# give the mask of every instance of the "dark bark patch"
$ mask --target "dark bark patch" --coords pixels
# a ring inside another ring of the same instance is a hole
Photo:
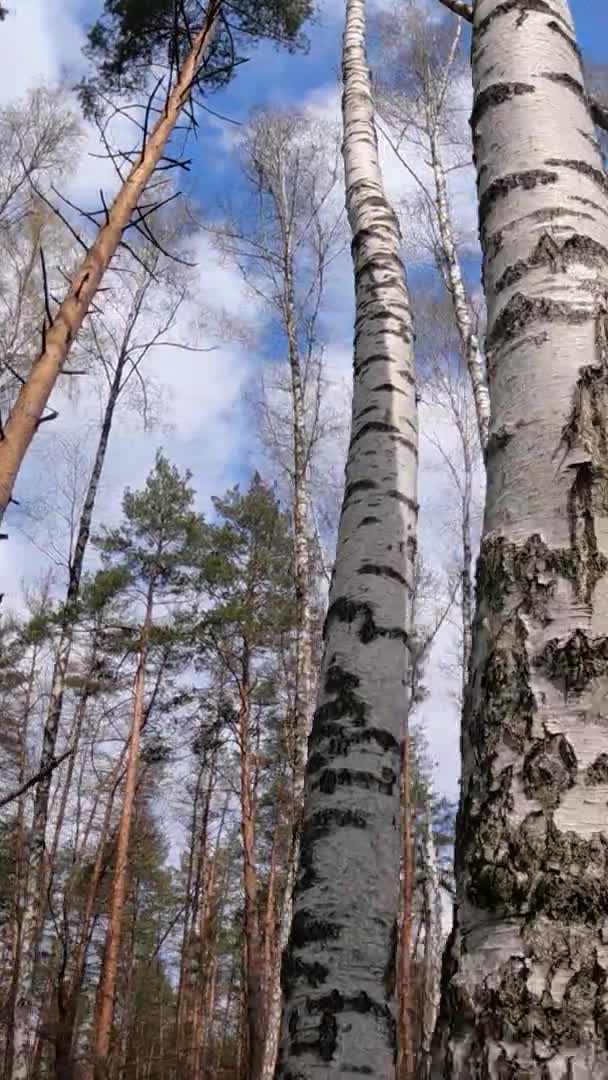
[[[486,220],[493,207],[499,200],[506,197],[515,189],[532,190],[540,185],[555,184],[560,177],[557,172],[544,169],[535,169],[505,175],[497,179],[490,184],[481,196],[479,204],[479,213],[480,227],[483,235]]]
[[[505,0],[495,7],[491,14],[482,19],[476,28],[476,38],[481,38],[491,27],[495,19],[515,11],[519,12],[516,26],[522,26],[528,15],[532,12],[548,15],[554,20],[558,20],[568,29],[568,25],[546,0]]]
[[[318,811],[305,821],[302,831],[300,856],[301,874],[298,883],[298,891],[304,891],[312,886],[318,880],[314,864],[314,853],[316,845],[320,839],[329,835],[336,829],[351,828],[363,829],[367,827],[367,821],[364,814],[358,810],[343,810],[332,806]],[[329,770],[321,775],[326,776]]]
[[[295,911],[292,923],[290,945],[295,948],[302,948],[312,943],[323,943],[340,938],[341,925],[317,917],[305,909]]]
[[[418,512],[418,504],[408,496],[396,489],[390,489],[382,493],[388,497],[393,498],[407,506],[416,516]]]
[[[317,988],[325,982],[329,973],[329,969],[319,961],[311,962],[305,961],[299,957],[295,957],[290,950],[286,950],[281,970],[281,984],[284,995],[289,997],[295,984],[302,981],[313,988]]]
[[[551,19],[547,24],[548,28],[555,33],[559,34],[567,43],[574,52],[580,62],[581,56],[581,52],[576,41],[571,36],[556,19]]]
[[[357,571],[358,575],[370,575],[388,578],[397,582],[405,587],[406,589],[411,590],[411,585],[404,575],[390,566],[386,565],[366,563],[359,567]]]
[[[608,637],[590,638],[578,627],[564,642],[556,638],[549,641],[536,659],[537,664],[547,675],[550,679],[563,687],[565,698],[571,693],[578,694],[583,693],[594,679],[605,674],[608,660]]]
[[[385,382],[372,388],[372,392],[382,392],[395,393],[407,396],[406,392],[400,388],[390,383]]]
[[[583,265],[591,269],[599,268],[608,270],[608,249],[602,244],[585,234],[576,234],[569,237],[561,245],[549,234],[545,233],[540,238],[533,252],[527,259],[521,260],[507,268],[495,286],[497,294],[516,284],[527,275],[530,270],[546,267],[553,273],[559,272],[566,273],[573,264]]]
[[[604,195],[608,195],[608,178],[602,169],[594,167],[587,162],[579,159],[548,159],[545,163],[547,166],[556,168],[561,167],[570,169],[588,178],[602,191]]]
[[[362,479],[363,480],[354,481],[348,484],[345,489],[343,503],[343,507],[348,503],[353,496],[376,489],[377,487],[376,483],[370,480]]]
[[[587,96],[585,88],[580,82],[568,73],[564,72],[540,72],[541,77],[560,85],[567,89],[574,94],[587,106]]]
[[[397,961],[399,938],[399,929],[397,920],[394,920],[391,931],[391,935],[387,963],[383,975],[383,981],[386,1000],[391,1001],[394,996],[396,986],[397,972]]]
[[[585,773],[585,784],[589,787],[603,785],[608,783],[608,754],[602,752],[588,767]]]
[[[523,772],[524,791],[529,799],[535,799],[547,810],[556,809],[564,793],[575,785],[578,767],[576,756],[572,747],[563,735],[549,735],[534,744],[524,759]]]
[[[338,787],[356,787],[366,790],[372,790],[389,795],[393,794],[397,778],[396,773],[390,769],[383,769],[381,777],[367,771],[343,768],[341,769],[325,768],[318,780],[310,785],[312,790],[318,789],[325,794],[332,795]]]
[[[391,424],[380,421],[367,421],[352,437],[350,447],[354,446],[359,440],[370,435],[387,435],[389,438],[398,440],[400,444],[404,445],[411,450],[414,455],[417,456],[417,449],[413,441],[407,438],[401,433],[400,429]]]
[[[357,602],[344,597],[338,597],[330,606],[327,613],[324,626],[323,636],[326,637],[329,627],[334,620],[350,624],[359,622],[359,639],[363,644],[367,644],[381,637],[399,640],[407,647],[409,640],[407,631],[401,627],[383,627],[377,624],[373,607],[369,602]]]
[[[511,341],[526,331],[531,324],[542,322],[562,322],[574,325],[580,325],[590,320],[590,311],[586,308],[578,308],[568,301],[555,301],[546,297],[529,297],[517,291],[510,299],[495,320],[487,338],[488,347],[493,349],[504,342]]]
[[[510,102],[516,97],[535,93],[535,87],[530,84],[514,82],[512,83],[500,83],[492,84],[477,94],[473,108],[470,122],[474,133],[479,123],[488,111],[499,105]]]
[[[357,527],[360,527],[375,524],[379,524],[381,523],[379,518],[372,515],[368,515],[362,519],[359,523]]]

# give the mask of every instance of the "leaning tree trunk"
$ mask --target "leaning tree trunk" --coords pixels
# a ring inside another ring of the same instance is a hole
[[[394,998],[399,894],[400,826],[400,740],[407,713],[408,650],[415,551],[417,430],[413,367],[413,331],[396,216],[386,200],[379,166],[370,79],[364,51],[365,29],[363,0],[347,0],[343,60],[344,154],[347,208],[352,229],[356,292],[353,420],[335,568],[326,623],[319,698],[309,743],[304,820],[293,925],[284,963],[285,1010],[278,1077],[354,1080],[367,1071],[380,1079],[394,1076],[396,1050]]]
[[[220,15],[222,0],[210,0],[203,24],[193,37],[191,50],[179,71],[179,75],[155,125],[142,146],[141,152],[107,213],[107,219],[74,276],[68,293],[55,314],[50,326],[45,326],[42,351],[37,358],[3,429],[0,445],[0,521],[10,501],[14,483],[28,448],[39,425],[52,390],[63,369],[71,346],[94,299],[107,269],[121,242],[125,230],[130,224],[141,198],[163,155],[184,108],[191,99],[193,83],[207,56]]]
[[[488,351],[492,416],[487,465],[487,503],[478,574],[478,603],[469,686],[463,722],[463,793],[457,828],[457,911],[443,973],[442,1003],[432,1073],[437,1078],[608,1078],[608,950],[605,942],[608,911],[608,711],[606,704],[608,645],[608,440],[608,186],[583,85],[579,55],[568,0],[481,0],[475,6],[473,41],[474,104],[472,121],[480,194],[480,227],[488,308]]]

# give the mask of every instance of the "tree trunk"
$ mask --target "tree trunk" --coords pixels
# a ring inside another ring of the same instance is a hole
[[[264,981],[263,958],[258,907],[258,874],[256,858],[254,792],[250,740],[250,683],[248,650],[245,644],[243,658],[243,677],[240,691],[239,730],[241,816],[241,837],[243,852],[244,922],[246,982],[246,1004],[248,1055],[247,1080],[258,1080],[262,1077],[265,1038],[264,1017]]]
[[[432,168],[436,194],[437,220],[442,252],[445,260],[446,283],[450,293],[456,324],[461,341],[463,355],[471,381],[482,450],[486,451],[490,419],[490,400],[484,362],[474,328],[473,314],[464,283],[453,232],[446,177],[440,146],[436,120],[429,115],[429,132]]]
[[[424,944],[420,993],[420,1034],[417,1073],[418,1080],[429,1080],[431,1065],[431,1043],[439,1008],[442,938],[442,916],[440,882],[432,823],[432,815],[429,809],[424,825],[423,855],[423,898]]]
[[[106,935],[100,982],[97,998],[94,1037],[94,1080],[107,1080],[110,1048],[123,914],[126,896],[128,855],[136,789],[141,730],[145,712],[144,706],[145,674],[150,632],[152,624],[154,587],[152,582],[148,590],[139,656],[135,678],[133,711],[123,801],[118,835],[110,904],[109,922]]]
[[[407,726],[403,742],[402,812],[403,832],[403,858],[402,913],[399,940],[399,978],[398,1059],[397,1074],[398,1080],[413,1080],[415,1065],[414,983],[412,958],[413,898],[415,866],[414,861],[414,835],[412,805],[411,748],[408,717]]]
[[[475,6],[473,41],[474,104],[472,121],[480,194],[480,228],[488,309],[488,349],[492,418],[487,461],[487,502],[478,573],[478,599],[469,687],[463,721],[463,790],[456,841],[457,911],[444,966],[441,1013],[433,1053],[433,1077],[454,1080],[472,1077],[596,1078],[608,1076],[605,926],[608,915],[608,761],[606,651],[608,624],[608,540],[606,499],[608,380],[608,186],[583,85],[579,55],[567,0],[481,0]]]
[[[294,278],[295,270],[292,238],[289,226],[290,215],[284,182],[276,196],[280,198],[278,214],[282,230],[285,268],[284,315],[290,368],[293,444],[293,489],[294,567],[296,603],[296,646],[292,775],[292,838],[289,852],[286,883],[282,904],[281,923],[286,932],[280,935],[278,960],[269,969],[270,980],[267,984],[266,1040],[262,1073],[264,1080],[270,1080],[274,1075],[280,1032],[281,1005],[280,968],[281,951],[285,948],[293,915],[293,891],[301,838],[305,775],[313,703],[312,644],[312,602],[310,572],[308,462],[306,431],[306,409],[298,338]]]
[[[46,327],[42,352],[38,356],[4,427],[0,448],[0,521],[11,498],[14,483],[27,450],[36,431],[53,388],[62,371],[72,343],[78,332],[143,193],[163,155],[184,107],[191,98],[192,86],[209,50],[219,18],[222,0],[210,0],[202,28],[193,37],[192,48],[182,67],[171,93],[137,160],[108,211],[107,220],[98,233],[73,280],[67,295],[58,309],[51,326]]]
[[[309,744],[305,810],[294,918],[283,970],[286,1001],[278,1077],[355,1079],[369,1070],[378,1078],[393,1077],[396,1054],[394,1000],[399,894],[400,741],[407,713],[408,654],[415,551],[417,430],[413,367],[413,330],[396,216],[386,200],[379,166],[372,97],[364,49],[365,29],[363,0],[348,0],[344,41],[343,76],[344,154],[347,208],[352,229],[356,292],[353,419],[335,567],[326,622],[320,692]]]

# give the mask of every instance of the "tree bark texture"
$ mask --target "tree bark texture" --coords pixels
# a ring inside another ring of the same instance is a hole
[[[486,451],[490,419],[490,401],[484,361],[474,327],[473,313],[465,287],[453,232],[446,177],[436,123],[433,119],[429,119],[431,162],[435,187],[438,229],[445,263],[445,275],[452,302],[456,324],[461,342],[464,360],[470,376],[482,450]]]
[[[415,869],[414,846],[414,832],[415,826],[412,802],[411,747],[408,718],[403,743],[402,802],[402,834],[403,838],[401,923],[399,937],[398,1055],[397,1080],[413,1080],[415,1065],[415,998],[414,969],[412,952],[413,944],[413,902]]]
[[[487,459],[487,502],[478,572],[478,599],[471,668],[463,721],[463,784],[456,843],[457,908],[443,973],[442,1004],[433,1055],[433,1077],[454,1080],[474,1077],[554,1080],[608,1077],[608,944],[608,711],[606,705],[608,642],[608,514],[607,475],[608,339],[608,185],[582,80],[579,55],[568,0],[481,0],[475,5],[473,39],[474,102],[472,123],[480,200],[480,230],[488,311],[488,360],[492,413]]]
[[[278,1076],[285,1080],[349,1080],[369,1071],[378,1078],[393,1077],[396,1057],[395,982],[399,904],[401,738],[407,713],[408,652],[415,551],[417,428],[413,367],[413,329],[396,216],[386,200],[379,164],[369,73],[366,61],[363,0],[347,0],[343,64],[344,155],[347,208],[352,229],[356,293],[353,420],[335,566],[326,621],[319,697],[309,742],[304,819],[293,924],[283,967],[285,1004]]]
[[[442,917],[440,877],[432,825],[432,815],[429,809],[424,824],[422,872],[423,878],[422,892],[423,896],[424,941],[420,987],[420,1029],[417,1074],[418,1080],[429,1080],[431,1064],[431,1045],[439,1008],[442,941]]]
[[[37,358],[5,425],[0,443],[0,521],[11,498],[14,484],[24,457],[41,420],[50,395],[62,371],[72,343],[82,324],[108,267],[137,208],[143,193],[163,155],[184,107],[190,99],[193,83],[208,53],[218,21],[222,0],[210,0],[203,25],[193,39],[192,48],[181,69],[172,91],[139,156],[109,210],[107,219],[74,276],[68,293],[55,314],[52,324],[45,329],[43,349]]]

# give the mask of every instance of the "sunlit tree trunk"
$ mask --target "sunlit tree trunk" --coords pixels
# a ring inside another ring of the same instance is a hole
[[[487,462],[487,501],[478,573],[478,601],[469,684],[463,722],[463,790],[456,844],[457,911],[443,972],[442,1005],[433,1054],[433,1077],[449,1080],[483,1077],[585,1078],[608,1076],[605,925],[608,914],[608,768],[606,645],[608,626],[608,539],[606,498],[608,375],[608,186],[584,89],[568,0],[539,2],[479,0],[474,9],[473,50],[474,105],[472,123],[480,199],[480,228],[488,309],[487,351],[492,413]]]
[[[402,810],[403,855],[402,862],[402,907],[399,939],[398,1046],[397,1080],[413,1080],[415,1063],[415,1039],[414,1006],[415,991],[413,969],[413,905],[415,868],[414,849],[414,826],[411,757],[412,752],[408,719],[403,743]]]
[[[294,916],[284,967],[285,1009],[278,1077],[355,1079],[365,1071],[386,1079],[394,1075],[396,1053],[394,997],[399,903],[399,883],[401,738],[407,709],[408,654],[415,551],[417,430],[413,367],[413,331],[396,216],[386,200],[379,166],[369,74],[364,51],[365,29],[363,0],[347,0],[343,60],[344,154],[347,208],[352,229],[356,293],[353,419],[335,567],[326,622],[320,693],[309,745],[305,810]]]

